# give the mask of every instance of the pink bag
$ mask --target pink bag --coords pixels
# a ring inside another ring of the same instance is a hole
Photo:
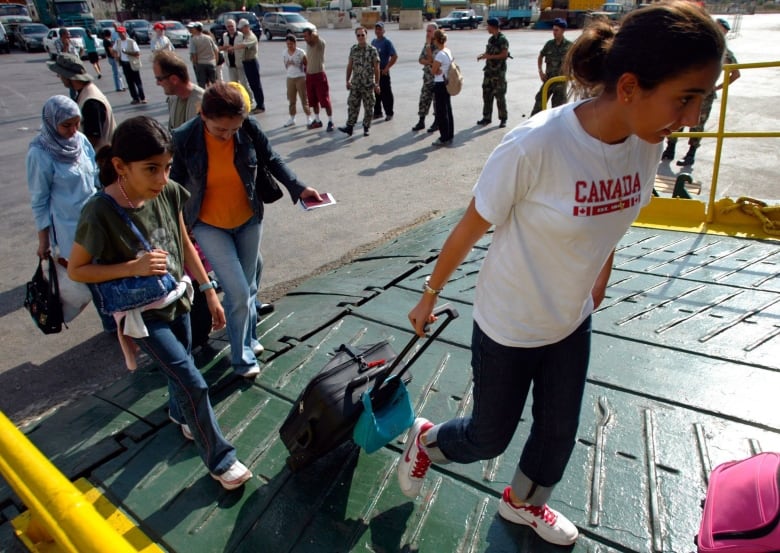
[[[740,553],[759,553],[780,552],[780,453],[762,453],[745,460],[720,464],[712,471],[704,504],[704,512],[697,540],[699,553],[729,552]]]

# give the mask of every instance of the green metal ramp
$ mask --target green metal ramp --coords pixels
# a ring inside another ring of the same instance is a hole
[[[765,450],[780,450],[780,412],[776,409],[780,370],[780,247],[774,242],[638,228],[631,228],[618,247],[607,297],[594,318],[593,352],[577,444],[566,473],[550,503],[578,525],[582,536],[571,549],[542,543],[530,529],[506,523],[496,515],[498,498],[512,476],[529,428],[530,403],[513,442],[501,457],[481,463],[433,467],[417,501],[409,501],[397,488],[395,467],[405,436],[371,456],[348,443],[300,473],[292,474],[285,466],[286,453],[277,432],[297,395],[340,343],[369,343],[388,338],[400,348],[411,336],[405,315],[419,297],[421,283],[431,270],[440,246],[460,214],[452,213],[410,231],[348,265],[312,279],[276,303],[277,311],[261,320],[259,330],[265,349],[261,374],[252,384],[234,376],[225,357],[225,336],[216,336],[197,357],[212,388],[212,401],[224,431],[256,476],[242,490],[227,493],[206,473],[194,448],[167,419],[165,379],[152,367],[145,367],[105,390],[62,409],[27,431],[31,439],[71,478],[86,476],[137,522],[144,532],[166,549],[177,553],[406,551],[443,552],[692,552],[708,473],[718,463]],[[491,239],[488,233],[457,271],[441,299],[455,304],[461,315],[415,365],[409,391],[418,413],[435,421],[469,413],[472,397],[470,370],[471,301],[479,267]],[[6,520],[21,507],[5,487],[0,488],[0,546],[8,542]]]

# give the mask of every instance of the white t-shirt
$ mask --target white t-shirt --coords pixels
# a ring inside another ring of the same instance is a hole
[[[591,291],[601,268],[642,207],[650,201],[662,144],[650,144],[632,135],[621,144],[607,145],[587,134],[574,113],[578,102],[541,112],[507,134],[488,159],[473,190],[477,212],[495,227],[491,245],[479,274],[474,303],[474,319],[489,337],[500,344],[513,347],[537,347],[557,342],[571,334],[593,310]]]
[[[130,38],[123,40],[120,39],[115,42],[114,48],[119,54],[120,61],[125,62],[129,62],[130,58],[125,52],[140,53],[140,49],[135,41]]]
[[[303,65],[303,61],[305,54],[303,50],[297,47],[291,55],[288,50],[285,50],[283,56],[283,62],[286,68],[286,74],[287,78],[293,78],[306,77],[305,69]]]
[[[155,35],[152,39],[150,45],[151,52],[155,53],[163,50],[174,51],[174,47],[166,35]]]
[[[434,58],[434,61],[438,61],[441,65],[442,72],[440,74],[434,75],[434,82],[443,82],[447,76],[452,61],[451,52],[448,48],[446,48],[437,51]]]

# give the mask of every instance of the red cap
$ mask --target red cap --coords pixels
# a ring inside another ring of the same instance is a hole
[[[153,28],[159,30],[164,30],[165,28],[165,27],[162,23],[158,22],[154,24]]]
[[[119,26],[116,28],[117,32],[126,32],[126,28],[123,26]]]

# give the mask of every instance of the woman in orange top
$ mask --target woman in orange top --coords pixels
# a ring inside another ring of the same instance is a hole
[[[235,371],[244,377],[253,378],[259,373],[256,355],[264,351],[256,336],[257,317],[255,299],[258,288],[257,276],[263,267],[259,251],[262,229],[263,204],[254,184],[258,167],[267,166],[270,171],[287,189],[294,203],[300,198],[321,199],[317,191],[300,183],[295,175],[271,148],[266,137],[255,120],[247,117],[249,106],[244,97],[247,93],[236,83],[217,82],[207,89],[203,97],[200,114],[175,130],[173,134],[174,154],[171,178],[185,187],[192,194],[184,207],[184,218],[212,267],[224,292],[223,303],[227,318],[227,327],[231,348],[231,361]]]

